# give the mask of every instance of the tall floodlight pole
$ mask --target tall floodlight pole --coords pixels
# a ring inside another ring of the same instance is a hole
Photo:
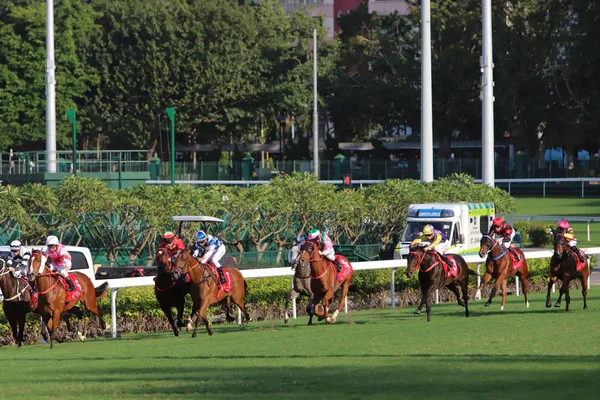
[[[429,182],[433,181],[433,144],[432,109],[432,85],[431,62],[431,35],[430,0],[422,0],[421,8],[422,26],[421,24],[422,42],[422,47],[421,51],[422,59],[421,106],[421,182]]]
[[[317,88],[317,31],[315,28],[313,31],[313,170],[315,175],[319,178],[319,153],[318,155],[319,147],[318,122],[318,111]]]
[[[165,108],[166,115],[167,114],[170,121],[170,129],[171,155],[170,159],[171,169],[171,185],[174,186],[175,184],[175,110],[173,107]]]
[[[482,168],[482,183],[493,187],[495,183],[494,136],[494,118],[493,101],[494,103],[493,88],[494,84],[493,79],[492,31],[491,0],[482,0],[482,56],[481,61],[482,83],[482,159],[483,163]]]
[[[56,112],[55,89],[55,75],[54,52],[54,17],[53,13],[54,9],[54,0],[46,0],[46,49],[47,53],[46,64],[46,171],[52,173],[56,173]]]

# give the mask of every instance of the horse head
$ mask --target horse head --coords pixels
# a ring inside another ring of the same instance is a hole
[[[407,259],[407,277],[411,277],[414,272],[418,270],[422,262],[426,255],[424,248],[421,244],[417,244],[410,247],[409,252]]]
[[[169,263],[170,267],[169,269],[164,271],[170,272],[174,279],[179,279],[179,277],[187,273],[196,266],[200,264],[193,256],[190,250],[187,249],[180,252],[175,260],[175,264]]]
[[[169,258],[168,252],[166,248],[159,248],[155,255],[155,261],[154,263],[161,274],[161,270],[167,273],[171,273],[173,268],[170,257]]]
[[[554,233],[554,255],[559,261],[562,257],[567,248],[566,244],[566,240],[563,234],[561,233]]]
[[[481,258],[485,258],[498,244],[491,236],[487,235],[483,235],[480,241],[480,246],[479,255]]]
[[[44,273],[48,267],[47,264],[49,259],[41,251],[36,249],[37,250],[33,250],[31,257],[29,260],[27,269],[29,278],[31,281],[36,275],[40,275]]]

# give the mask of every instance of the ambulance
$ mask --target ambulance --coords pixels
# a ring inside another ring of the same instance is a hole
[[[447,253],[466,255],[478,253],[481,239],[483,235],[487,234],[495,216],[495,208],[493,203],[471,203],[461,202],[459,203],[445,203],[413,204],[408,206],[407,224],[401,236],[401,240],[397,245],[394,258],[406,258],[412,241],[420,236],[424,226],[429,224],[444,234],[450,240],[451,246]]]

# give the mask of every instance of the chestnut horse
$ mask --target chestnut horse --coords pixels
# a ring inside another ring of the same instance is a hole
[[[316,315],[321,319],[325,319],[327,323],[335,323],[338,315],[344,306],[350,285],[353,279],[354,271],[351,271],[341,283],[337,278],[337,271],[332,262],[320,254],[318,246],[310,241],[306,241],[300,248],[301,251],[299,263],[306,265],[310,263],[311,275],[311,288],[313,295],[314,312],[310,313],[309,325],[312,325],[312,315]],[[342,293],[337,310],[329,317],[329,307],[335,293],[342,286]],[[350,264],[346,258],[342,256],[337,256],[342,261]],[[316,305],[322,304],[322,311],[318,311]]]
[[[187,331],[191,331],[191,321],[183,321],[183,316],[186,296],[189,292],[190,286],[190,282],[183,282],[181,279],[175,280],[169,271],[172,270],[171,263],[171,259],[166,248],[159,248],[155,256],[155,264],[157,267],[157,275],[155,279],[155,296],[161,308],[168,320],[173,330],[175,336],[179,336],[180,327],[185,327]],[[172,314],[173,306],[177,311],[177,317],[174,321]]]
[[[486,266],[486,271],[478,289],[480,290],[483,286],[493,278],[495,278],[495,283],[490,293],[489,300],[484,304],[485,308],[490,306],[493,298],[501,286],[502,294],[501,310],[504,310],[507,293],[507,280],[517,274],[521,277],[521,283],[527,309],[529,307],[528,296],[528,269],[524,254],[519,248],[514,249],[520,257],[522,261],[522,265],[517,269],[513,268],[513,261],[508,249],[502,244],[498,242],[488,235],[483,235],[480,244],[480,249],[479,254],[482,259],[487,255]]]
[[[38,289],[38,306],[36,311],[40,314],[49,332],[50,340],[50,348],[53,348],[54,336],[60,320],[61,313],[74,309],[74,307],[80,300],[85,308],[98,316],[102,329],[106,330],[106,325],[98,308],[96,301],[99,296],[105,292],[108,286],[106,282],[97,288],[94,288],[91,279],[84,274],[77,271],[70,274],[76,276],[81,286],[82,294],[71,301],[67,303],[66,300],[67,293],[61,283],[62,279],[58,273],[50,271],[47,265],[47,257],[38,250],[34,250],[29,261],[29,276],[35,278],[36,285]],[[78,320],[78,333],[81,337],[81,319],[83,316],[83,311],[77,314]]]
[[[560,307],[563,294],[565,295],[566,307],[566,311],[569,311],[570,298],[569,291],[570,280],[578,278],[580,280],[582,287],[584,309],[587,309],[587,297],[589,270],[587,265],[579,271],[576,269],[579,259],[572,248],[568,245],[563,234],[555,233],[554,238],[554,253],[550,263],[550,275],[549,279],[546,303],[546,307],[551,307],[551,296],[550,291],[557,279],[561,279],[562,283],[558,300],[555,304],[555,307]]]
[[[431,308],[431,297],[435,291],[446,287],[455,294],[459,305],[465,307],[465,317],[469,317],[470,313],[468,307],[468,285],[469,275],[478,275],[474,271],[469,269],[465,261],[462,256],[454,254],[446,254],[447,258],[455,261],[457,265],[457,277],[448,277],[439,254],[435,250],[425,251],[423,246],[417,245],[411,247],[407,259],[407,274],[410,278],[417,269],[419,270],[418,276],[421,288],[422,296],[421,302],[414,313],[419,315],[424,304],[426,305],[427,321],[430,322]],[[460,285],[462,293],[462,300],[458,289]]]
[[[247,292],[247,285],[241,273],[237,268],[230,266],[222,266],[223,270],[229,272],[231,279],[231,291],[227,292],[218,289],[218,283],[219,279],[210,267],[203,264],[193,257],[189,249],[183,251],[177,256],[175,264],[171,269],[174,279],[178,279],[183,274],[189,273],[192,283],[190,287],[190,292],[193,303],[192,316],[199,313],[196,317],[192,337],[196,337],[200,318],[204,323],[210,336],[214,334],[206,315],[207,310],[210,305],[225,300],[229,303],[230,299],[238,306],[248,322],[252,320],[247,311],[245,306],[244,297]],[[229,315],[229,305],[227,308],[227,315]]]

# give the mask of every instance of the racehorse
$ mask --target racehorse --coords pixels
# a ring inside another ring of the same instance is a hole
[[[563,234],[554,234],[554,253],[550,263],[550,275],[549,279],[546,303],[546,307],[551,307],[551,296],[550,292],[553,284],[559,279],[563,282],[562,283],[558,300],[555,304],[555,307],[560,307],[563,294],[565,295],[566,307],[566,311],[569,311],[570,298],[569,291],[569,284],[572,279],[579,278],[582,288],[584,309],[587,309],[587,297],[589,270],[587,263],[579,270],[577,270],[579,259],[575,252],[567,243]]]
[[[512,256],[509,255],[509,251],[505,246],[498,242],[488,235],[483,235],[480,244],[480,249],[479,254],[482,259],[487,255],[486,266],[486,271],[479,287],[480,290],[485,283],[489,282],[493,278],[495,278],[495,283],[490,293],[489,300],[484,304],[485,308],[490,306],[493,298],[501,286],[502,294],[501,310],[504,310],[507,292],[507,280],[517,274],[521,277],[521,283],[527,309],[529,307],[528,296],[528,269],[524,254],[519,248],[514,249],[519,255],[521,259],[521,264],[518,268],[514,268]]]
[[[176,259],[175,266],[172,265],[170,271],[173,275],[174,279],[178,279],[183,274],[189,273],[192,283],[190,287],[190,293],[193,301],[192,318],[197,312],[192,337],[196,337],[200,318],[204,323],[209,335],[214,335],[213,329],[206,316],[207,309],[212,304],[226,300],[227,302],[232,301],[237,305],[246,318],[246,323],[252,320],[245,307],[244,297],[247,292],[247,285],[241,273],[237,268],[230,266],[223,266],[223,273],[228,272],[230,277],[231,287],[230,291],[221,290],[218,285],[219,279],[215,272],[211,267],[202,263],[193,257],[189,249],[180,252]],[[226,313],[229,315],[229,308]]]
[[[23,342],[24,328],[27,314],[31,311],[33,302],[30,287],[24,280],[14,277],[8,267],[4,260],[0,260],[1,267],[0,270],[0,290],[3,295],[3,309],[11,327],[13,337],[20,348]]]
[[[157,267],[157,275],[155,279],[155,296],[161,308],[168,320],[173,330],[175,336],[179,336],[180,327],[185,326],[187,331],[191,331],[191,321],[183,321],[183,316],[186,296],[189,292],[190,286],[190,282],[184,282],[180,279],[175,281],[169,271],[172,269],[171,264],[171,259],[166,248],[159,248],[155,256],[155,264]],[[177,317],[174,321],[172,314],[173,306],[177,311]]]
[[[311,271],[309,263],[300,263],[299,257],[299,253],[292,261],[292,267],[295,271],[292,288],[286,298],[284,313],[284,321],[287,325],[290,319],[289,312],[289,303],[294,299],[298,298],[302,295],[305,295],[309,297],[309,302],[306,310],[310,317],[309,324],[312,324],[313,310],[313,294],[311,288],[311,282],[310,275]]]
[[[80,288],[81,293],[76,296],[67,303],[67,292],[65,286],[63,286],[64,278],[58,273],[50,271],[47,265],[47,257],[38,250],[34,250],[29,261],[28,270],[29,276],[35,279],[36,285],[38,289],[38,306],[36,312],[40,314],[48,330],[50,338],[50,348],[53,348],[54,336],[60,320],[61,313],[74,309],[74,307],[80,300],[85,308],[98,316],[102,329],[106,330],[106,325],[98,308],[96,301],[99,296],[105,292],[108,286],[106,282],[97,288],[94,288],[92,281],[85,274],[78,272],[71,273],[71,276],[77,278]],[[81,319],[84,313],[80,310],[81,312],[77,313],[78,321],[78,331],[81,331]]]
[[[417,244],[411,247],[408,255],[407,264],[407,274],[410,278],[417,269],[419,270],[418,276],[421,288],[422,296],[421,302],[414,313],[420,314],[424,304],[426,305],[427,321],[430,322],[431,308],[431,297],[435,291],[446,287],[455,294],[459,305],[465,307],[465,317],[469,317],[470,313],[468,307],[468,285],[469,275],[477,275],[475,272],[469,269],[464,259],[460,255],[452,254],[446,254],[447,258],[454,261],[457,267],[456,277],[447,275],[444,265],[440,256],[436,251],[425,251],[424,247]],[[462,292],[462,300],[458,290],[459,285]]]
[[[312,315],[315,314],[321,319],[325,319],[327,323],[335,323],[338,315],[345,303],[349,288],[352,282],[354,272],[349,262],[345,257],[338,255],[337,256],[341,264],[347,264],[350,269],[349,273],[341,281],[337,279],[339,274],[332,262],[320,254],[318,246],[310,241],[305,241],[301,248],[299,264],[310,265],[311,289],[313,296],[314,311],[310,314],[309,325],[312,325]],[[342,286],[342,293],[337,310],[329,317],[329,308],[335,292]],[[322,304],[322,310],[318,311],[316,305]]]

